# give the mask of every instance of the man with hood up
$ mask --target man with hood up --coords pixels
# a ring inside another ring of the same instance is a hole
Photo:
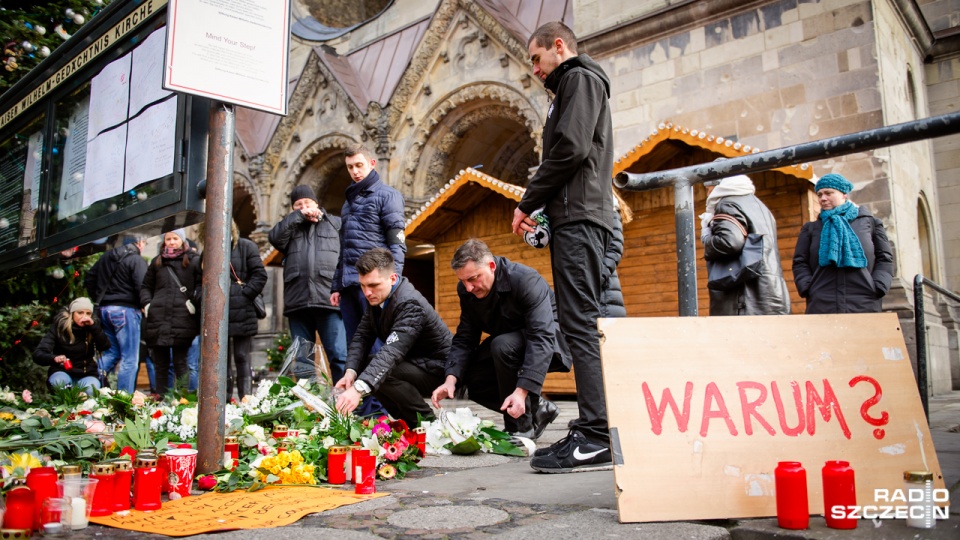
[[[570,28],[559,22],[550,22],[537,29],[527,42],[534,73],[555,96],[548,110],[543,132],[543,150],[541,164],[530,182],[515,212],[512,227],[514,234],[532,233],[535,222],[528,216],[542,207],[551,224],[551,260],[559,323],[573,355],[579,416],[573,423],[569,435],[546,449],[537,450],[530,467],[541,472],[558,473],[612,468],[597,322],[600,313],[604,254],[613,232],[614,215],[612,187],[613,153],[612,119],[609,105],[610,83],[602,68],[587,55],[578,54],[576,37]]]

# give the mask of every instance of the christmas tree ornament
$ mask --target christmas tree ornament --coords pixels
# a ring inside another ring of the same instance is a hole
[[[72,18],[75,14],[75,13],[71,8],[67,8],[65,11],[65,15]]]
[[[24,51],[28,53],[32,52],[36,49],[34,45],[28,41],[24,41],[23,43],[22,41],[21,47]]]
[[[40,35],[45,35],[46,31],[45,27],[41,25],[34,26],[34,30]]]
[[[75,14],[73,17],[74,22],[79,25],[82,25],[85,21],[84,17],[83,16],[79,14]]]
[[[69,39],[72,36],[66,32],[63,28],[63,26],[58,24],[58,25],[54,27],[54,32],[61,38],[65,40]]]
[[[46,46],[42,46],[39,51],[40,56],[45,58],[49,56],[50,54],[50,49]]]

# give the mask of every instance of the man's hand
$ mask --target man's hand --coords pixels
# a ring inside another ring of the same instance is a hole
[[[444,383],[440,386],[436,388],[432,394],[432,403],[434,407],[439,408],[441,407],[440,402],[447,397],[451,398],[454,396],[456,388],[456,383],[457,379],[452,375],[448,375]]]
[[[528,393],[526,389],[518,388],[506,398],[500,410],[505,411],[513,418],[518,418],[526,412],[526,398]]]
[[[335,307],[339,306],[340,300],[340,293],[338,292],[333,292],[330,297],[330,301],[331,305]]]
[[[339,412],[343,414],[347,414],[355,410],[359,404],[361,397],[360,393],[351,386],[342,394],[337,398],[336,407]]]
[[[318,222],[322,214],[321,210],[318,208],[303,208],[299,210],[303,216],[308,220],[314,222]]]
[[[344,375],[335,385],[335,389],[346,390],[352,387],[355,381],[355,376],[352,371],[347,371]]]
[[[521,236],[526,232],[533,232],[536,224],[527,214],[522,211],[518,208],[515,209],[512,225],[512,230],[514,234]]]

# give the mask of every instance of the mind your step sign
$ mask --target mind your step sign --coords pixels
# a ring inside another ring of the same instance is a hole
[[[943,489],[943,480],[896,314],[601,319],[603,365],[620,522],[637,522],[775,516],[774,470],[779,461],[800,461],[806,469],[810,514],[823,514],[821,470],[826,460],[848,460],[856,473],[857,505],[891,505],[879,494],[902,490],[904,470],[930,470],[934,475],[934,488]]]

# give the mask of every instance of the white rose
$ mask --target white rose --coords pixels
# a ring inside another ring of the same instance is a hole
[[[181,425],[192,428],[195,428],[198,424],[198,411],[196,407],[192,407],[183,409],[180,420]]]
[[[334,445],[336,444],[336,438],[335,440],[332,436],[328,436],[324,438],[323,437],[322,443],[324,448],[329,448]]]
[[[249,425],[244,428],[243,433],[252,436],[261,442],[266,441],[266,438],[264,430],[261,426],[257,425]]]

